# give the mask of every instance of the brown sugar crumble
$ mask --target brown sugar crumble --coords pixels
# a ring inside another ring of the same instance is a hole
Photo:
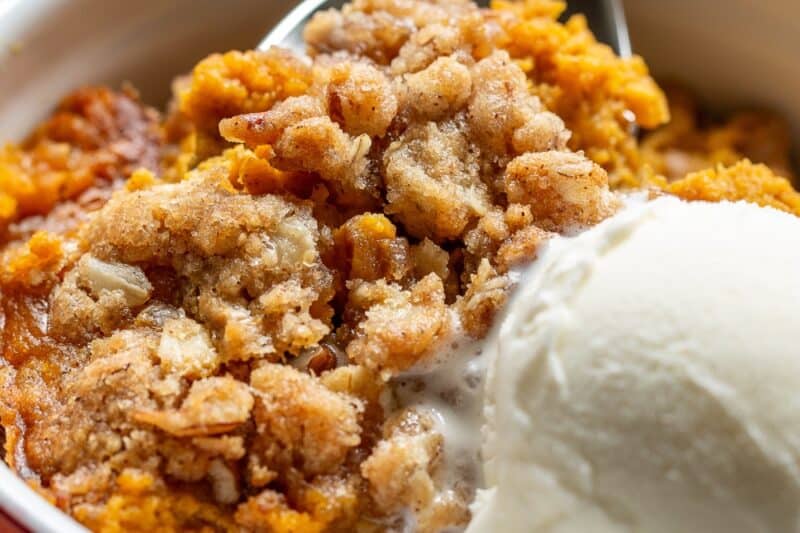
[[[5,442],[5,461],[53,503],[95,531],[265,531],[270,532],[397,531],[407,524],[424,533],[465,526],[475,487],[449,487],[443,434],[430,412],[400,405],[393,391],[398,377],[433,360],[438,350],[456,336],[484,337],[514,284],[513,269],[533,260],[547,239],[596,225],[618,209],[617,189],[655,188],[691,200],[745,199],[800,214],[800,196],[782,176],[790,177],[785,133],[778,121],[742,115],[712,132],[701,131],[682,99],[670,107],[640,58],[621,59],[593,38],[582,16],[558,23],[564,4],[555,0],[497,1],[487,10],[464,0],[356,0],[342,9],[318,13],[305,29],[310,62],[279,49],[211,55],[174,84],[174,99],[165,117],[143,105],[131,90],[80,89],[24,142],[0,150],[0,414]],[[755,123],[761,132],[755,141],[741,134]],[[633,126],[655,130],[639,140]]]

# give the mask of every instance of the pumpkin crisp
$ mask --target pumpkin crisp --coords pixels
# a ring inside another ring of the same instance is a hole
[[[164,116],[140,103],[133,92],[88,87],[72,94],[28,140],[0,151],[0,411],[7,464],[52,502],[94,531],[261,531],[283,533],[339,531],[441,531],[466,526],[477,483],[467,475],[453,483],[452,467],[465,461],[449,454],[438,415],[432,408],[408,403],[397,389],[405,375],[425,375],[455,340],[484,337],[516,281],[519,266],[534,260],[541,245],[556,234],[572,234],[612,216],[620,204],[615,189],[655,188],[692,200],[745,199],[800,214],[798,193],[766,167],[714,155],[725,145],[788,176],[787,146],[777,128],[765,127],[756,147],[739,134],[704,133],[696,122],[668,123],[671,109],[640,57],[621,59],[594,38],[580,15],[562,24],[563,1],[537,0],[479,8],[467,1],[357,0],[341,9],[317,13],[305,30],[309,60],[278,49],[212,55],[174,83],[174,100]],[[675,176],[677,150],[711,163]],[[659,128],[641,142],[635,129]],[[725,132],[744,132],[740,119]],[[673,120],[688,120],[673,104]]]

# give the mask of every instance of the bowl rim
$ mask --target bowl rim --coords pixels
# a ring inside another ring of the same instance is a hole
[[[0,461],[0,511],[5,513],[22,526],[38,533],[88,533],[87,529],[79,524],[69,516],[46,500],[9,468],[4,462]]]

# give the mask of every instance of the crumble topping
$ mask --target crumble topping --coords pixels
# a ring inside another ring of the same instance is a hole
[[[6,462],[57,505],[94,530],[359,531],[439,531],[467,524],[475,480],[450,484],[445,439],[432,408],[400,405],[397,384],[409,373],[424,373],[460,332],[483,338],[514,284],[513,269],[533,260],[546,239],[594,225],[614,213],[618,203],[610,188],[654,188],[689,199],[747,199],[800,214],[800,195],[767,168],[748,164],[676,176],[675,153],[707,153],[717,140],[679,146],[673,124],[646,136],[641,148],[633,127],[655,128],[669,119],[666,100],[640,58],[621,59],[595,40],[580,15],[561,25],[562,1],[532,0],[480,9],[466,1],[356,0],[341,10],[318,13],[305,29],[311,62],[279,49],[211,55],[174,84],[175,97],[165,118],[143,105],[131,93],[89,88],[76,93],[22,146],[8,145],[0,155],[0,214],[4,247],[0,260],[0,417],[5,435]],[[685,128],[700,138],[723,138],[741,154],[785,170],[785,144],[771,144],[775,127],[745,146],[742,135],[701,134],[692,122]]]

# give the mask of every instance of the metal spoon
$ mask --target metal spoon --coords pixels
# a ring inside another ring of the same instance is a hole
[[[622,57],[630,57],[631,48],[624,11],[620,0],[569,0],[567,14],[582,13],[586,15],[590,27],[599,40],[609,45]],[[293,50],[303,54],[306,48],[301,35],[304,27],[316,11],[334,8],[341,8],[348,0],[304,0],[285,16],[259,44],[257,49],[264,50],[276,44]],[[488,1],[477,0],[478,5],[487,5]]]

